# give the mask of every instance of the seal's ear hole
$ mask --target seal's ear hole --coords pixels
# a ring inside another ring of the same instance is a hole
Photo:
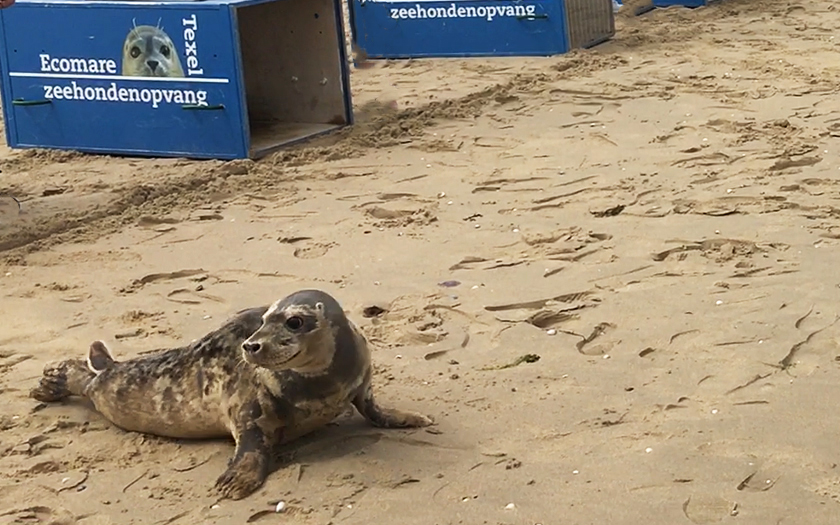
[[[298,331],[304,326],[304,322],[302,318],[298,316],[292,316],[285,320],[285,324],[286,328],[292,331]]]
[[[102,341],[96,341],[91,344],[87,360],[88,367],[92,372],[97,374],[102,372],[109,368],[114,364],[114,360],[106,346]]]

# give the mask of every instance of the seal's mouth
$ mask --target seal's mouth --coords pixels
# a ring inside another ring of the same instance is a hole
[[[258,356],[243,350],[243,356],[245,361],[257,366],[271,370],[280,370],[289,368],[287,365],[297,358],[304,351],[300,348],[299,350],[287,358],[283,359],[282,361],[271,359],[264,359],[265,356]]]

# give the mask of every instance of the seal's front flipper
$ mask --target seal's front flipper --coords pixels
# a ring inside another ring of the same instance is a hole
[[[30,397],[43,402],[52,402],[59,401],[73,395],[84,396],[86,388],[95,375],[89,370],[85,361],[79,360],[67,360],[54,365],[47,365],[44,370],[38,386],[30,390]]]
[[[353,400],[353,404],[365,419],[373,426],[383,428],[412,428],[429,426],[433,423],[432,419],[424,415],[412,412],[401,411],[396,409],[383,407],[377,404],[372,391],[370,384],[365,384]]]
[[[111,355],[108,349],[102,341],[95,341],[91,344],[87,360],[87,365],[91,372],[98,375],[114,365],[115,361]]]
[[[215,486],[223,497],[238,500],[247,497],[263,485],[268,475],[270,460],[270,454],[273,447],[273,442],[259,426],[258,421],[262,416],[262,409],[256,401],[251,406],[243,408],[236,424],[235,439],[237,444],[234,456],[228,468],[217,480]]]

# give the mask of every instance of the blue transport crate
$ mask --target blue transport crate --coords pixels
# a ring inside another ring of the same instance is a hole
[[[354,43],[370,58],[461,57],[470,56],[546,56],[564,53],[573,49],[590,47],[610,39],[615,34],[613,0],[350,0],[351,27]]]
[[[7,141],[12,148],[40,147],[110,154],[225,159],[259,157],[289,144],[351,124],[352,112],[340,0],[245,0],[161,1],[18,0],[12,8],[0,10],[0,71],[2,75],[2,99]]]

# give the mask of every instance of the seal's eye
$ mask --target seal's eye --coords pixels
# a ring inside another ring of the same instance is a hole
[[[169,57],[170,55],[170,49],[168,46],[164,45],[160,47],[160,53],[166,57]]]
[[[304,322],[302,318],[297,316],[293,316],[288,318],[285,322],[286,328],[292,331],[296,331],[300,330],[303,326]]]
[[[136,58],[141,54],[141,50],[137,46],[133,46],[130,50],[130,54],[132,58]]]

